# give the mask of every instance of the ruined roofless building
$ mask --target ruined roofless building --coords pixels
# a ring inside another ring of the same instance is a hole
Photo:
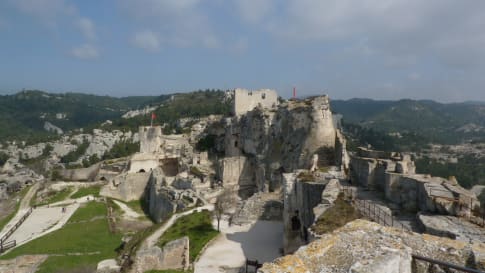
[[[234,90],[234,106],[233,111],[236,116],[239,116],[245,114],[250,111],[259,106],[263,108],[275,108],[278,104],[278,95],[275,90],[267,89],[262,89],[253,91],[245,89],[238,88]]]

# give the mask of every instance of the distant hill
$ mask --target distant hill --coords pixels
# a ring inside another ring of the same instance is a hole
[[[429,100],[417,100],[379,101],[368,99],[352,99],[348,100],[337,100],[331,101],[332,109],[335,112],[343,115],[344,124],[356,125],[368,130],[369,129],[391,135],[396,133],[417,135],[431,142],[440,143],[446,143],[450,144],[474,140],[482,140],[485,136],[485,104],[481,103],[454,103],[444,104]]]
[[[0,140],[15,139],[29,140],[33,142],[37,139],[47,138],[53,135],[46,132],[43,128],[46,121],[55,125],[66,131],[87,126],[110,119],[115,119],[119,118],[121,114],[131,109],[141,107],[145,105],[160,103],[169,97],[165,96],[159,97],[132,97],[120,98],[74,93],[56,94],[35,90],[28,91],[23,91],[13,95],[0,96],[0,128]]]
[[[226,92],[222,90],[208,89],[195,91],[188,93],[181,93],[171,94],[169,99],[163,101],[159,107],[154,112],[156,116],[155,123],[168,125],[164,129],[166,134],[174,132],[181,133],[181,129],[177,123],[180,118],[196,118],[211,115],[227,115],[231,114],[232,108],[232,98],[227,96]],[[151,115],[142,115],[127,119],[117,119],[110,128],[112,129],[131,130],[137,130],[138,126],[150,124]]]
[[[44,130],[44,123],[49,122],[60,128],[65,132],[80,128],[90,129],[99,127],[101,123],[109,119],[114,122],[112,126],[106,126],[105,129],[122,129],[137,130],[138,126],[145,124],[150,124],[150,115],[144,115],[126,119],[120,117],[129,110],[144,108],[146,106],[158,106],[155,112],[157,117],[156,123],[168,123],[167,132],[176,129],[176,123],[179,118],[206,116],[212,114],[229,114],[231,109],[231,103],[226,96],[225,92],[221,90],[200,90],[188,93],[168,94],[157,96],[136,96],[120,98],[76,93],[67,93],[61,94],[51,93],[35,90],[28,90],[12,95],[0,96],[0,142],[7,140],[25,140],[30,143],[34,143],[58,137],[54,133],[50,133]]]

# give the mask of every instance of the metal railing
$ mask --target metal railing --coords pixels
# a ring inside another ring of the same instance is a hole
[[[7,233],[0,238],[0,245],[3,245],[6,240],[12,235],[27,218],[32,212],[33,210],[32,206],[19,220],[16,224],[7,231]]]
[[[386,226],[396,227],[396,225],[402,229],[407,231],[411,231],[407,226],[394,219],[393,215],[383,210],[375,203],[367,200],[363,200],[357,199],[353,188],[345,186],[341,186],[345,197],[351,199],[351,202],[356,209],[358,209],[361,214],[367,217],[373,221]],[[464,272],[471,273],[485,273],[485,272],[475,269],[470,268],[430,258],[414,254],[412,254],[413,261],[423,261],[435,265],[449,269],[453,269]]]
[[[414,261],[418,260],[428,262],[428,263],[437,265],[441,267],[444,267],[448,269],[453,269],[469,273],[485,273],[484,271],[476,270],[478,269],[473,269],[462,266],[457,265],[446,262],[425,257],[418,255],[413,254],[412,257]]]
[[[16,240],[14,240],[4,243],[0,243],[0,254],[16,246]]]
[[[405,226],[404,224],[399,221],[394,219],[394,216],[390,213],[384,210],[374,202],[367,200],[357,199],[355,194],[353,188],[344,186],[342,188],[344,194],[346,198],[350,198],[352,204],[362,215],[379,224],[392,227],[401,228],[402,230],[411,231],[409,227]]]

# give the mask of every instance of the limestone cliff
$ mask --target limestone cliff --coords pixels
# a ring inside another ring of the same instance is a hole
[[[343,138],[338,138],[330,109],[328,96],[320,96],[301,100],[290,100],[270,109],[258,107],[244,114],[225,119],[223,125],[226,129],[224,140],[225,156],[233,159],[224,159],[220,161],[219,176],[223,182],[239,186],[241,195],[246,197],[257,191],[269,191],[278,190],[281,186],[282,172],[291,172],[296,169],[309,168],[312,157],[318,153],[319,166],[339,165],[343,163],[343,151],[337,152],[335,148],[343,150],[345,145],[341,143]]]

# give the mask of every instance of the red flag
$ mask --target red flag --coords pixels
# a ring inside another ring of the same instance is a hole
[[[154,112],[152,112],[151,118],[152,120],[156,119],[156,116]]]

